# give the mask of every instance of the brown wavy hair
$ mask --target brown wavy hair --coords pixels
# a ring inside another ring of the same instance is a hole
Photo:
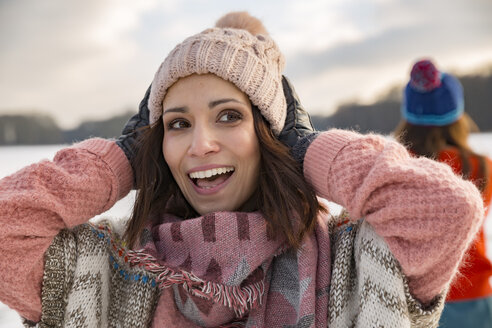
[[[489,168],[485,157],[474,152],[468,144],[468,138],[471,131],[478,132],[478,128],[471,118],[465,113],[461,118],[450,124],[443,126],[424,126],[411,124],[403,120],[394,131],[395,138],[409,149],[412,153],[434,159],[436,159],[441,151],[450,147],[454,147],[458,150],[462,164],[462,175],[466,178],[470,176],[472,168],[469,158],[474,157],[478,159],[479,167],[479,176],[474,182],[481,191],[485,190],[488,184]]]
[[[275,237],[283,236],[291,247],[298,248],[304,236],[313,230],[317,215],[321,211],[325,212],[326,208],[319,202],[313,189],[303,177],[302,168],[289,153],[289,149],[274,136],[267,122],[254,105],[253,107],[254,129],[259,140],[261,157],[258,187],[254,195],[255,206],[264,216],[267,222],[269,234]],[[149,220],[158,221],[162,213],[167,212],[185,219],[200,216],[186,200],[174,179],[164,159],[162,148],[162,143],[164,130],[161,119],[152,125],[144,128],[142,132],[137,153],[132,164],[136,172],[136,184],[137,194],[132,214],[124,236],[130,247],[136,246],[141,232]]]

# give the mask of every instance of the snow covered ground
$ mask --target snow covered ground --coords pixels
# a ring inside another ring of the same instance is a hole
[[[56,145],[58,146],[22,146],[0,147],[0,178],[4,177],[29,164],[44,159],[51,159],[58,149],[64,146]],[[470,141],[473,148],[478,152],[492,157],[492,133],[476,134],[471,136]],[[0,328],[18,328],[23,327],[19,316],[5,305],[0,302]],[[121,200],[111,209],[102,215],[106,216],[121,217],[128,216],[131,210],[132,202],[134,199],[134,193],[132,193]],[[492,258],[492,212],[487,220],[486,230],[490,242],[487,249],[490,251],[489,257]]]

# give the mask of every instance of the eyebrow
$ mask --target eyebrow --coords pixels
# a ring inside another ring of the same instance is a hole
[[[209,102],[208,107],[211,109],[221,104],[229,102],[233,102],[241,104],[245,104],[244,103],[238,100],[231,98],[227,98],[223,99],[216,100]],[[163,114],[174,112],[180,113],[184,113],[188,112],[188,107],[186,106],[182,106],[184,107],[174,107],[166,109]]]
[[[186,113],[188,111],[188,107],[186,106],[182,107],[174,107],[166,109],[163,113],[164,116],[167,113],[175,112],[180,113]]]
[[[233,102],[237,103],[244,104],[244,103],[238,100],[231,98],[224,98],[226,99],[221,99],[209,102],[209,108],[212,109],[212,108],[221,104],[229,102]]]

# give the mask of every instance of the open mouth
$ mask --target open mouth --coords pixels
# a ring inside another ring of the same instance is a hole
[[[200,188],[209,189],[217,186],[226,181],[234,172],[234,167],[221,167],[202,171],[198,171],[190,173],[189,176],[193,183]]]

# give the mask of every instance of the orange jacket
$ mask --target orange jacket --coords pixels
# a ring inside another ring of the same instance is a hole
[[[492,264],[486,253],[487,241],[484,231],[484,227],[482,225],[475,240],[468,251],[460,268],[460,272],[452,283],[450,291],[448,295],[447,301],[453,301],[474,299],[488,296],[492,296],[492,287],[490,282],[492,275]],[[439,154],[438,160],[446,163],[451,166],[455,173],[462,174],[462,161],[458,149],[454,148],[455,147],[446,149]],[[485,162],[488,167],[489,182],[482,194],[487,216],[489,209],[488,207],[492,204],[492,161],[488,157]],[[480,165],[477,157],[472,155],[467,159],[470,163],[470,173],[468,178],[477,184],[477,180],[479,177],[479,169]]]

